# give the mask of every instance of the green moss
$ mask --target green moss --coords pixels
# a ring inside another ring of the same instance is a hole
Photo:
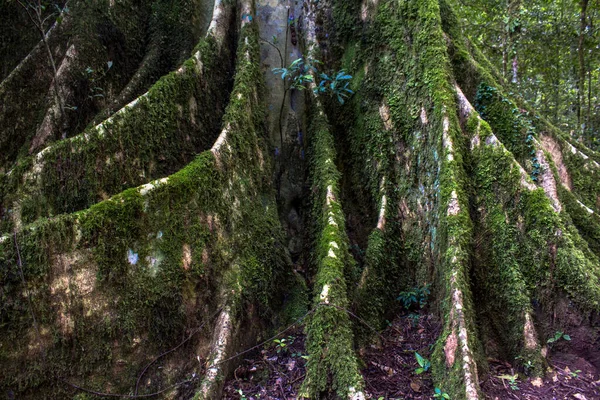
[[[234,87],[236,100],[229,103],[222,126],[229,126],[227,145],[217,159],[211,151],[205,151],[188,165],[164,181],[153,182],[154,188],[132,188],[80,212],[37,222],[25,227],[20,239],[26,281],[45,340],[45,357],[29,357],[28,346],[36,342],[10,240],[1,243],[3,272],[0,278],[2,300],[0,346],[0,365],[8,378],[0,386],[3,391],[10,389],[20,394],[43,392],[55,398],[69,396],[68,388],[55,385],[55,379],[72,377],[84,386],[103,391],[129,392],[135,383],[141,367],[166,349],[172,348],[204,321],[210,326],[214,312],[225,303],[230,307],[234,318],[240,318],[246,310],[277,311],[286,264],[270,178],[272,171],[265,154],[263,106],[259,101],[262,86],[257,29],[253,24],[240,32],[239,60]],[[148,391],[157,390],[194,372],[184,368],[180,370],[165,369],[155,373]],[[188,343],[187,352],[207,339],[204,333]],[[64,276],[70,291],[57,289]],[[73,323],[66,331],[62,314]],[[27,370],[16,367],[26,360]]]
[[[432,306],[446,323],[437,345],[433,363],[436,382],[454,397],[461,398],[465,396],[464,373],[459,361],[451,368],[446,368],[443,348],[445,340],[456,321],[449,317],[452,295],[457,288],[462,292],[464,321],[469,333],[468,344],[478,360],[483,359],[474,326],[474,314],[470,290],[469,266],[472,231],[466,189],[468,181],[464,170],[466,143],[455,114],[456,107],[446,43],[442,29],[441,10],[438,2],[380,1],[373,20],[355,40],[360,44],[356,50],[352,45],[344,57],[345,67],[353,75],[359,77],[356,93],[346,110],[333,114],[349,134],[354,184],[364,187],[369,194],[374,214],[378,215],[382,194],[387,196],[385,231],[374,230],[370,236],[365,267],[365,287],[356,299],[360,317],[381,323],[385,313],[399,306],[393,302],[399,291],[416,284],[433,283],[434,298]],[[447,215],[448,206],[456,200],[461,207],[457,215]],[[453,149],[449,151],[442,142],[451,140]],[[448,126],[447,138],[443,138],[444,126]],[[456,360],[464,359],[458,348]]]
[[[318,103],[312,105],[311,112],[312,118],[310,130],[311,144],[311,160],[310,179],[313,190],[312,205],[312,218],[316,225],[312,229],[314,238],[313,267],[316,273],[314,285],[314,298],[313,303],[316,309],[310,316],[306,326],[307,341],[306,346],[310,358],[307,365],[307,375],[300,391],[304,397],[316,398],[330,391],[342,398],[348,397],[350,389],[362,390],[362,379],[358,371],[357,361],[353,349],[353,333],[349,316],[345,310],[349,308],[348,291],[351,283],[356,281],[356,264],[348,250],[348,240],[345,230],[345,218],[338,199],[340,175],[335,165],[336,157],[333,140],[326,117]]]
[[[587,244],[597,257],[600,257],[600,220],[595,212],[592,214],[580,204],[574,194],[563,186],[559,184],[558,189],[559,199],[563,205],[568,216],[564,216],[564,218],[570,218],[580,234],[585,240]]]
[[[546,248],[542,245],[542,250],[535,250],[539,243],[530,243],[530,232],[526,232],[522,227],[523,207],[520,202],[523,197],[527,197],[528,193],[522,193],[521,172],[514,162],[513,156],[500,145],[482,145],[473,150],[473,169],[475,173],[475,180],[473,189],[475,206],[477,210],[474,280],[475,296],[481,300],[478,310],[479,318],[485,322],[488,337],[499,342],[499,350],[504,358],[521,362],[530,361],[536,366],[536,370],[529,373],[541,374],[543,362],[538,349],[526,349],[524,331],[525,331],[526,315],[532,316],[531,298],[539,298],[542,294],[537,284],[542,281],[538,268]],[[550,207],[547,201],[539,207]]]
[[[559,143],[560,148],[563,158],[563,162],[571,182],[572,190],[586,206],[597,212],[600,212],[600,201],[598,195],[600,192],[600,165],[598,161],[600,159],[595,152],[582,146],[578,143],[574,141],[572,142],[550,125],[545,123],[545,121],[539,121],[539,124],[543,126],[552,139]]]
[[[136,106],[106,121],[100,129],[90,128],[80,136],[59,142],[44,153],[40,182],[23,174],[30,173],[33,166],[32,158],[20,163],[3,185],[3,209],[7,210],[15,199],[24,199],[23,221],[29,223],[40,217],[81,210],[102,199],[152,179],[171,174],[193,159],[195,154],[211,146],[218,134],[228,94],[228,69],[222,66],[228,64],[228,50],[217,49],[214,39],[208,37],[202,41],[202,80],[198,76],[196,62],[189,60],[182,71],[165,76],[154,85],[145,97],[141,98]],[[214,111],[207,114],[207,108]]]

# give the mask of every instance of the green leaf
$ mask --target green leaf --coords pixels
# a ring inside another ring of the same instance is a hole
[[[421,367],[424,367],[426,363],[426,361],[419,353],[415,353],[415,356],[418,363]]]

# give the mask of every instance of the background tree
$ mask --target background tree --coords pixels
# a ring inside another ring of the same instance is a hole
[[[519,65],[523,78],[514,89],[522,94],[525,99],[558,126],[573,133],[575,138],[595,148],[599,129],[593,120],[592,111],[598,107],[597,78],[599,32],[596,23],[600,7],[597,2],[547,1],[534,1],[523,4],[518,15],[518,23],[511,10],[515,9],[515,2],[483,2],[462,0],[457,11],[464,21],[467,32],[493,62],[503,55],[502,64],[496,60],[495,65],[501,66],[505,77],[508,66],[507,55],[511,50],[504,45],[509,35],[500,35],[501,31],[512,32],[517,23],[519,33],[515,47],[523,56]]]

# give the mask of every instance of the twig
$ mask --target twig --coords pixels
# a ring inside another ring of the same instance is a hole
[[[387,341],[387,340],[380,332],[365,321],[349,310],[342,307],[331,304],[322,304],[325,306],[333,307],[340,310],[347,312],[349,315],[353,317],[366,326],[378,335],[382,340]]]
[[[54,89],[56,100],[58,104],[62,119],[62,124],[66,123],[64,106],[61,97],[58,79],[58,73],[53,55],[46,37],[43,26],[45,19],[42,21],[42,9],[41,0],[37,0],[37,7],[29,3],[25,4],[22,0],[17,0],[17,3],[24,9],[34,26],[39,32],[41,36],[41,39],[46,49],[53,73],[54,84],[52,86]],[[30,12],[29,7],[33,10],[35,17]],[[63,139],[65,138],[66,132],[62,132]]]

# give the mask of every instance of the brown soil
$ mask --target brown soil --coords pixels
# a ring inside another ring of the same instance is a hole
[[[438,321],[432,314],[420,313],[407,313],[396,318],[380,337],[380,343],[371,346],[363,350],[361,356],[366,365],[362,372],[365,382],[367,397],[374,399],[429,399],[433,398],[434,388],[430,371],[416,375],[415,370],[420,367],[415,356],[416,352],[426,359],[430,359],[432,348],[440,332],[441,327]]]
[[[545,377],[536,379],[519,374],[513,386],[507,379],[498,378],[502,375],[515,375],[515,371],[509,363],[497,361],[490,362],[490,376],[481,385],[487,399],[495,400],[512,399],[540,399],[545,400],[572,399],[585,400],[600,399],[600,371],[593,365],[584,359],[568,352],[557,352],[549,358],[549,369]]]
[[[280,339],[285,339],[283,347],[274,342],[266,348],[251,355],[252,357],[244,360],[242,364],[235,370],[234,377],[225,384],[223,399],[241,399],[256,400],[260,399],[285,400],[292,400],[297,399],[297,394],[305,375],[305,365],[306,361],[302,356],[306,355],[304,348],[305,337],[303,331],[299,328]]]

